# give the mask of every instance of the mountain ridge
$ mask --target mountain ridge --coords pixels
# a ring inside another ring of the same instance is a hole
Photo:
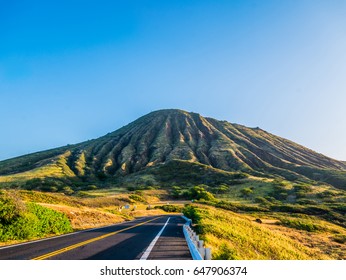
[[[277,136],[259,128],[251,128],[241,125],[202,116],[196,113],[175,109],[164,109],[149,113],[126,125],[117,130],[96,139],[10,159],[0,162],[0,176],[4,177],[51,166],[57,169],[51,174],[54,178],[56,171],[62,176],[71,177],[86,181],[90,179],[121,178],[155,166],[177,160],[202,164],[217,169],[229,172],[242,172],[250,174],[273,174],[289,180],[313,180],[326,182],[340,188],[346,188],[346,163],[336,160],[314,151],[287,139]]]

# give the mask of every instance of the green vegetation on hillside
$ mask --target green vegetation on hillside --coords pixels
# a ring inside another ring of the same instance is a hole
[[[199,114],[186,112],[181,110],[160,110],[144,116],[124,127],[97,139],[11,159],[0,162],[0,186],[28,188],[46,191],[60,191],[67,186],[66,192],[85,190],[90,185],[101,185],[105,187],[115,185],[143,185],[148,186],[159,185],[165,187],[176,185],[186,187],[203,184],[215,187],[223,184],[234,185],[238,181],[250,176],[285,179],[294,182],[298,181],[308,183],[319,181],[330,184],[343,190],[346,185],[346,163],[324,156],[291,141],[279,137],[257,128],[252,128],[200,116]],[[42,181],[36,185],[28,183],[37,179]],[[48,181],[55,181],[55,185],[48,185]]]

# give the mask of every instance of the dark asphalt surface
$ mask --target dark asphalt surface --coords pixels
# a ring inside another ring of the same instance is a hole
[[[176,216],[170,217],[170,219],[168,224],[149,255],[148,260],[191,260],[192,258],[187,244],[183,233],[182,226],[186,221],[180,217]]]
[[[169,217],[170,219],[168,224],[149,255],[148,259],[165,259],[169,260],[182,259],[192,259],[182,231],[182,226],[185,222],[180,216],[158,216],[156,217],[148,217],[137,219],[133,221],[95,229],[43,240],[5,247],[0,247],[0,259],[7,260],[45,259],[62,260],[129,260],[140,259],[146,249],[163,227]]]

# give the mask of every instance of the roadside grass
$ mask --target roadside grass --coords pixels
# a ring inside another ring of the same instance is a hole
[[[26,202],[26,203],[19,199],[15,192],[2,192],[0,194],[0,241],[3,242],[14,240],[24,240],[42,237],[53,234],[56,235],[71,232],[72,228],[71,224],[66,215],[62,213],[31,202]]]
[[[4,202],[0,206],[0,246],[51,236],[57,234],[64,233],[64,231],[59,232],[54,230],[56,227],[55,223],[44,226],[47,230],[43,231],[36,225],[40,225],[40,221],[46,221],[54,212],[65,217],[70,226],[67,232],[105,226],[130,220],[143,216],[164,215],[168,213],[161,209],[148,208],[147,198],[150,200],[150,193],[143,196],[136,194],[136,198],[141,197],[140,202],[131,198],[131,194],[125,194],[102,196],[98,196],[93,198],[87,197],[69,196],[59,193],[47,193],[36,191],[16,190],[6,191],[2,190],[0,198],[10,196],[12,200],[4,199],[0,200]],[[9,223],[2,219],[2,216],[6,217],[13,212],[13,222]],[[33,209],[43,214],[37,218],[28,210]],[[11,205],[10,201],[14,201]],[[52,229],[49,232],[48,228]]]
[[[310,217],[299,217],[291,218],[287,215],[282,215],[278,214],[271,216],[266,213],[240,214],[206,205],[194,204],[192,207],[194,208],[192,218],[196,224],[196,229],[205,241],[207,247],[211,247],[213,259],[228,259],[251,260],[269,259],[270,260],[301,260],[316,259],[320,260],[327,259],[345,259],[346,246],[342,242],[346,231],[344,228],[315,218],[312,223]],[[298,220],[302,223],[316,224],[319,229],[313,232],[306,230],[306,228],[300,229],[293,227],[288,227],[281,222],[284,221],[289,221],[294,224]],[[260,224],[254,217],[260,217]]]
[[[346,228],[310,215],[300,214],[278,213],[254,213],[249,215],[254,219],[261,219],[261,225],[275,232],[279,232],[296,240],[310,248],[318,248],[323,254],[327,255],[332,259],[346,259]]]

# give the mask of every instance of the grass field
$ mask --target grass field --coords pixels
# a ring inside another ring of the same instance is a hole
[[[311,221],[309,217],[302,218],[294,218],[284,215],[269,216],[261,215],[260,217],[261,223],[257,222],[258,215],[241,214],[205,205],[194,204],[192,218],[195,222],[196,230],[200,233],[201,238],[205,240],[206,246],[212,248],[212,253],[213,259],[227,259],[250,260],[266,259],[277,260],[340,259],[346,259],[346,245],[336,240],[338,236],[345,236],[346,230],[343,228],[330,223],[318,220],[318,219]],[[285,225],[280,221],[284,220],[295,221],[298,219],[304,224],[308,222],[318,225],[318,230],[311,232],[301,228],[296,228]]]

